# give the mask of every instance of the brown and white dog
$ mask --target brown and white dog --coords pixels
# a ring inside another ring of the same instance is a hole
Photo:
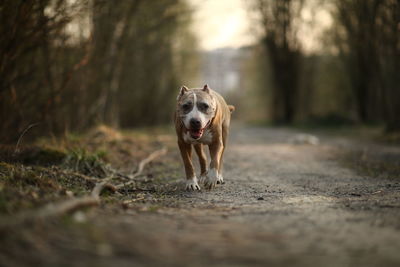
[[[189,89],[185,86],[181,87],[180,92],[177,98],[177,103],[175,115],[175,124],[178,140],[178,144],[184,164],[186,175],[186,190],[200,190],[197,178],[195,174],[192,162],[192,144],[199,158],[201,172],[200,181],[204,181],[205,187],[209,189],[214,188],[217,183],[223,184],[222,167],[222,161],[223,155],[226,145],[229,129],[231,113],[233,112],[235,106],[227,105],[222,96],[205,85],[203,88],[195,89]],[[207,160],[203,149],[203,145],[208,145],[211,159],[209,170],[207,170]]]

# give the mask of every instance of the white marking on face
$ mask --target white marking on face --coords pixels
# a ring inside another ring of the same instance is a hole
[[[199,120],[201,123],[201,128],[204,128],[208,122],[205,116],[205,114],[198,110],[197,103],[197,97],[196,93],[193,92],[193,108],[189,113],[185,115],[185,117],[183,121],[186,128],[188,129],[192,128],[190,126],[190,120],[193,118]]]

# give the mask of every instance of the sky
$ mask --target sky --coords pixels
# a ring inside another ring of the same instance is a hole
[[[241,0],[189,0],[189,2],[195,9],[194,18],[193,29],[199,40],[201,48],[205,50],[211,50],[223,47],[232,47],[236,48],[242,46],[254,43],[257,39],[253,35],[249,33],[250,26],[245,1]]]
[[[256,43],[260,35],[260,30],[257,25],[254,15],[249,12],[249,1],[243,0],[187,0],[195,10],[193,26],[193,31],[197,36],[200,43],[200,48],[204,50],[211,50],[226,47],[231,47],[235,48]],[[303,10],[302,16],[306,22],[314,19],[314,23],[319,27],[311,27],[309,23],[304,23],[299,32],[299,37],[301,40],[305,51],[315,51],[321,49],[319,37],[324,30],[332,24],[332,20],[327,10],[319,7],[312,9],[308,7]]]

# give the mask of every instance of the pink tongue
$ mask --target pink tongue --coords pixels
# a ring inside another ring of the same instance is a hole
[[[196,139],[200,138],[202,134],[202,130],[190,130],[190,133],[192,137]]]

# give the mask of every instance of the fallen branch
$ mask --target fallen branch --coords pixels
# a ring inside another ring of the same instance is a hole
[[[8,218],[4,218],[0,223],[0,229],[18,226],[18,225],[30,223],[34,221],[38,221],[50,218],[55,217],[77,210],[81,208],[95,206],[99,205],[100,201],[99,197],[87,196],[66,200],[56,203],[50,203],[41,208],[33,211],[23,212],[18,215],[14,216],[9,216]]]
[[[37,210],[22,213],[16,216],[5,218],[0,223],[0,228],[18,225],[24,223],[47,218],[59,216],[82,208],[94,206],[98,206],[101,202],[100,197],[101,192],[105,189],[108,189],[114,192],[126,185],[133,183],[133,179],[141,174],[148,163],[160,156],[165,155],[168,149],[164,148],[152,153],[146,158],[139,163],[138,170],[133,175],[129,176],[130,182],[118,185],[114,185],[109,182],[116,176],[110,176],[97,182],[89,195],[87,195],[66,200],[55,203],[50,203]],[[96,179],[84,176],[81,177],[93,183]]]
[[[167,150],[165,147],[161,149],[156,151],[155,151],[148,156],[148,157],[144,159],[139,163],[138,168],[136,172],[130,176],[130,179],[133,179],[138,176],[142,173],[144,168],[148,163],[161,156],[166,154]]]
[[[74,171],[64,170],[56,170],[59,172],[65,175],[72,175],[80,178],[92,184],[95,184],[101,180],[98,178],[91,177]]]
[[[46,206],[37,212],[36,218],[40,219],[44,219],[45,218],[58,216],[67,213],[86,207],[95,206],[99,205],[100,201],[100,199],[101,198],[90,195],[91,196],[84,196],[76,198],[74,198],[54,204],[51,203]]]
[[[99,198],[101,193],[103,189],[108,189],[112,191],[113,192],[117,191],[117,188],[113,185],[111,184],[107,181],[103,181],[101,182],[96,184],[91,193],[91,196]]]
[[[115,187],[107,182],[103,181],[105,182],[98,183],[92,190],[90,195],[86,195],[81,197],[77,197],[55,203],[50,203],[39,209],[34,211],[25,212],[13,217],[6,218],[0,222],[0,229],[8,226],[13,226],[38,220],[41,220],[62,215],[82,208],[96,206],[100,205],[100,194],[104,188],[108,188],[112,190],[112,191],[116,191]]]
[[[34,124],[30,124],[22,133],[19,137],[16,144],[15,148],[14,153],[15,154],[19,152],[19,145],[22,139],[27,132],[32,128],[40,124],[41,123],[32,123]]]
[[[140,175],[141,175],[146,165],[158,157],[159,157],[166,154],[167,152],[167,148],[163,147],[165,148],[163,148],[152,153],[146,158],[144,159],[139,163],[137,171],[133,174],[129,176],[128,176],[130,181],[116,185],[115,187],[117,190],[122,188],[133,183],[135,183],[134,179]]]

